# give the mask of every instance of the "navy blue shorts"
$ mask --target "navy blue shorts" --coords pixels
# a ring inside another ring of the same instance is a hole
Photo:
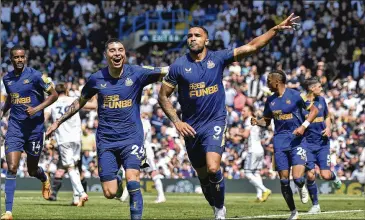
[[[125,146],[119,147],[100,149],[99,147],[97,148],[99,175],[101,182],[110,181],[116,179],[116,175],[122,164],[124,169],[133,169],[140,170],[140,167],[144,162],[146,158],[145,150],[143,145],[130,144]]]
[[[197,131],[195,138],[189,137],[190,138],[185,138],[185,142],[188,155],[191,163],[194,168],[200,168],[206,166],[206,153],[211,152],[215,152],[221,155],[224,151],[225,142],[224,135],[226,127],[225,122],[218,122],[214,123],[209,123],[209,125],[205,126]]]
[[[330,147],[329,145],[323,146],[313,146],[309,144],[307,146],[307,159],[308,157],[307,165],[307,169],[311,170],[315,168],[315,164],[317,164],[321,170],[330,170],[331,161],[330,156]]]
[[[11,152],[21,152],[25,151],[28,155],[33,155],[31,156],[39,157],[41,154],[43,148],[44,138],[44,134],[43,132],[41,133],[35,133],[25,136],[21,137],[13,135],[7,134],[5,141],[5,154],[7,154]]]

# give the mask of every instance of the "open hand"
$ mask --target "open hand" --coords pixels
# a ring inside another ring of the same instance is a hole
[[[301,17],[298,16],[294,17],[294,13],[292,13],[292,14],[278,25],[275,28],[276,30],[281,31],[288,29],[293,29],[297,26],[300,24],[295,22],[294,21]]]
[[[196,132],[195,131],[190,125],[184,122],[180,121],[179,122],[175,122],[174,124],[176,128],[180,134],[181,135],[184,137],[195,137]]]
[[[46,134],[46,139],[49,139],[50,137],[53,133],[59,126],[60,125],[56,122],[55,122],[47,129]]]

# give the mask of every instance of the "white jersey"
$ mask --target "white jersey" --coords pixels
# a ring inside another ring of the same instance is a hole
[[[81,136],[82,132],[81,127],[81,121],[79,113],[77,111],[77,113],[60,125],[58,129],[55,131],[55,135],[56,139],[58,145],[65,143],[72,142],[81,142]],[[53,120],[54,121],[55,121],[61,117],[68,109],[71,104],[75,101],[76,97],[72,97],[64,96],[63,97],[59,97],[58,100],[51,105],[45,109],[45,111],[50,113]]]
[[[261,128],[258,126],[252,126],[251,123],[251,117],[249,117],[245,120],[244,129],[250,129],[250,133],[248,139],[248,152],[251,153],[263,153],[264,151],[261,142],[261,136],[260,138]]]

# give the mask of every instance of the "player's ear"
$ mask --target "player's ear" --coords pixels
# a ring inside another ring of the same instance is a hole
[[[208,46],[209,44],[209,39],[206,39],[205,44],[205,46]]]

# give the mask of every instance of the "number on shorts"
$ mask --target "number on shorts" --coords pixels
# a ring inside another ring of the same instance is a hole
[[[32,151],[35,152],[39,152],[40,148],[41,148],[40,143],[41,142],[32,142]]]
[[[297,150],[298,150],[297,155],[301,156],[303,160],[306,159],[306,150],[301,147],[298,147]]]
[[[214,139],[219,139],[219,136],[222,131],[222,128],[219,126],[214,126],[214,129],[213,127],[215,134],[213,136]]]
[[[131,153],[132,155],[136,155],[138,157],[143,157],[145,152],[143,145],[140,149],[139,148],[137,145],[133,145],[132,147],[132,151]],[[138,148],[139,149],[139,153],[138,150]]]
[[[327,155],[327,166],[330,166],[331,162],[331,160],[330,155]]]

